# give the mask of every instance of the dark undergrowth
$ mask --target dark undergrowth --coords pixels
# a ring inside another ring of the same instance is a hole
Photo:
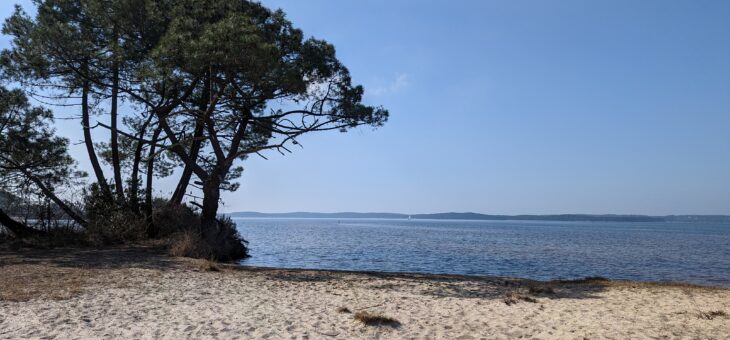
[[[153,206],[151,219],[123,207],[89,202],[87,213],[88,225],[85,229],[78,226],[59,227],[45,230],[42,234],[20,238],[13,237],[10,233],[0,231],[0,248],[15,250],[23,248],[47,249],[69,247],[87,247],[100,248],[121,245],[153,245],[165,248],[170,255],[218,261],[229,261],[248,257],[247,241],[239,234],[233,221],[226,217],[219,217],[214,238],[203,239],[199,213],[184,205],[171,205],[162,200],[157,200]]]

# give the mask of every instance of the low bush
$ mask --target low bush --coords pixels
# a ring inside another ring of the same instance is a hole
[[[189,207],[184,205],[171,205],[165,200],[158,199],[154,201],[152,220],[157,232],[157,237],[164,238],[174,235],[187,230],[198,230],[200,223],[200,219],[198,214]]]
[[[173,256],[194,258],[203,259],[210,259],[212,256],[212,252],[209,246],[204,242],[199,233],[191,229],[179,232],[171,237],[171,241],[169,247],[169,254]]]
[[[186,257],[204,259],[212,259],[218,261],[230,261],[248,257],[248,250],[247,246],[248,242],[241,237],[236,228],[236,224],[229,217],[223,217],[218,220],[217,229],[214,239],[210,240],[204,239],[199,231],[199,226],[185,226],[182,231],[173,234],[169,249],[169,253],[174,256]]]
[[[146,222],[144,218],[130,209],[121,205],[114,201],[110,201],[101,191],[97,185],[92,185],[84,191],[83,199],[83,203],[85,214],[88,224],[86,231],[87,238],[93,245],[103,245],[122,244],[141,240],[146,238]]]
[[[146,235],[147,224],[144,218],[124,210],[120,209],[109,213],[102,218],[89,221],[89,225],[86,232],[89,241],[95,245],[110,245],[131,243],[142,240],[147,238]]]
[[[218,220],[218,235],[216,238],[215,243],[210,245],[212,252],[212,258],[221,261],[228,261],[242,259],[248,257],[248,243],[238,232],[235,222],[231,218],[224,216]]]

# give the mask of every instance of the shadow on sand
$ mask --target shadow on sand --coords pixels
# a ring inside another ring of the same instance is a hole
[[[95,248],[66,248],[44,249],[22,249],[16,250],[0,249],[0,266],[19,264],[31,265],[29,264],[48,265],[58,267],[93,269],[113,269],[126,268],[163,269],[177,266],[179,261],[165,255],[163,249],[158,247],[140,246],[124,246],[122,247],[111,247],[99,249]]]

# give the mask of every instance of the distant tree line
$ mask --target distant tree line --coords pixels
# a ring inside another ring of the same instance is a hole
[[[76,229],[111,243],[140,237],[159,238],[183,230],[197,239],[207,256],[225,259],[245,255],[245,242],[232,231],[231,223],[218,215],[221,191],[236,191],[243,169],[240,163],[252,155],[264,156],[269,149],[284,154],[299,144],[299,136],[316,131],[345,131],[363,125],[378,127],[387,121],[388,110],[363,104],[363,87],[353,84],[348,70],[336,57],[334,47],[325,41],[307,37],[287,20],[282,10],[273,11],[256,2],[237,0],[37,0],[37,14],[32,18],[19,7],[3,24],[3,33],[11,37],[13,46],[0,54],[0,177],[0,190],[17,198],[39,197],[49,210],[74,223]],[[54,135],[52,111],[30,104],[27,97],[77,112],[91,175],[76,170],[76,162],[68,154],[69,140]],[[43,231],[0,210],[0,222],[16,237],[35,235]],[[155,179],[173,175],[180,175],[175,191],[165,198],[155,195]],[[171,218],[186,215],[191,219],[170,225]],[[187,197],[193,188],[200,192],[200,200]],[[37,214],[33,220],[48,220]]]

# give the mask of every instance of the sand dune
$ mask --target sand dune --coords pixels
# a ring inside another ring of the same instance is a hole
[[[219,271],[209,271],[206,262],[167,258],[148,249],[124,249],[101,251],[51,252],[0,253],[0,338],[167,338],[172,339],[187,338],[354,339],[477,339],[552,338],[566,339],[601,338],[730,338],[730,312],[730,290],[678,285],[660,285],[625,282],[545,283],[514,279],[418,275],[258,269],[238,269],[232,266],[220,266]],[[364,311],[393,318],[398,322],[379,325],[366,325],[352,318],[355,313]]]

